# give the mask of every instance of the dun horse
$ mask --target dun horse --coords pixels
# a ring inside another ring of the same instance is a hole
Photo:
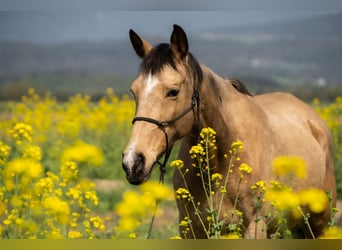
[[[193,163],[188,153],[191,146],[197,144],[199,127],[212,127],[216,132],[218,150],[212,166],[215,166],[215,172],[226,174],[227,161],[224,156],[233,141],[241,140],[244,144],[244,149],[240,156],[242,162],[247,162],[253,169],[249,184],[261,179],[267,181],[275,178],[270,167],[274,158],[278,156],[299,156],[307,162],[307,179],[293,183],[293,189],[297,190],[310,187],[315,187],[330,193],[335,205],[336,193],[333,160],[332,138],[326,125],[310,107],[290,94],[284,93],[274,93],[252,96],[240,81],[224,79],[204,65],[199,63],[189,51],[187,37],[184,30],[175,24],[169,44],[160,44],[154,47],[130,29],[130,39],[136,53],[142,60],[139,75],[132,84],[131,89],[136,101],[136,115],[128,144],[124,151],[122,163],[128,181],[132,184],[139,185],[149,178],[153,167],[164,154],[168,154],[175,140],[182,139],[179,157],[188,167]],[[240,190],[238,209],[243,212],[244,237],[254,235],[256,210],[253,195],[248,185]],[[206,200],[200,180],[196,175],[196,169],[189,167],[190,171],[186,176],[190,192],[201,205],[201,215],[206,218]],[[329,219],[330,213],[328,208],[320,214],[311,214],[310,224],[315,236],[320,234]],[[228,194],[222,209],[232,208],[235,196],[234,192],[239,177],[233,175],[234,180],[229,182],[226,188]],[[195,215],[190,211],[191,218],[196,238],[205,238],[206,234]],[[184,187],[179,173],[175,170],[173,180],[174,188]],[[178,204],[180,221],[186,216],[182,204]],[[311,237],[304,223],[298,225],[306,237]],[[258,232],[258,237],[266,237],[266,233]],[[268,235],[272,232],[268,228]]]

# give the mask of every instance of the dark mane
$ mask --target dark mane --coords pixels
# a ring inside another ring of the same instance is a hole
[[[154,48],[146,57],[142,62],[140,66],[141,72],[146,75],[150,73],[155,74],[159,73],[166,65],[170,66],[177,71],[177,60],[171,49],[170,44],[161,43]],[[193,72],[194,81],[197,83],[201,83],[203,79],[203,75],[202,70],[198,62],[194,56],[190,52],[188,55],[188,62],[190,70]]]
[[[252,96],[252,95],[249,91],[246,86],[241,80],[233,78],[227,78],[227,80],[229,80],[235,89],[236,89],[241,93]]]

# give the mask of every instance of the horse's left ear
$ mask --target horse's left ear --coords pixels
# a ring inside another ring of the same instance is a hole
[[[173,52],[178,59],[183,59],[188,53],[188,42],[186,34],[183,29],[179,26],[175,24],[174,23],[173,29],[174,27],[171,37],[171,43],[170,45]]]

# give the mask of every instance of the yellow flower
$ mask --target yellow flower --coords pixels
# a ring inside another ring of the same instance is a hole
[[[23,204],[22,200],[16,195],[11,198],[11,203],[13,207],[17,207],[18,208],[22,206]]]
[[[201,132],[200,133],[200,137],[203,139],[207,139],[207,140],[211,138],[215,138],[216,133],[215,130],[210,127],[205,127],[207,128],[202,128]]]
[[[231,150],[235,153],[242,150],[244,147],[243,142],[239,141],[234,141],[236,142],[233,142],[231,146]]]
[[[32,126],[28,124],[22,123],[16,123],[12,130],[11,129],[10,133],[15,140],[18,145],[19,145],[23,142],[21,141],[26,141],[31,142],[32,140]]]
[[[135,230],[140,224],[139,220],[133,217],[125,216],[119,219],[117,227],[114,229],[117,231],[123,231],[130,232]]]
[[[37,146],[27,145],[29,146],[26,146],[23,152],[23,158],[26,158],[38,161],[40,161],[42,157],[41,149]]]
[[[77,200],[81,198],[81,194],[82,194],[80,190],[78,188],[70,187],[68,190],[68,192],[66,194],[67,197],[71,197],[73,200]]]
[[[77,231],[69,231],[68,234],[68,238],[71,239],[81,239],[83,235],[82,234],[81,232]]]
[[[182,200],[190,200],[191,195],[190,194],[188,190],[184,188],[178,188],[176,191],[176,198]]]
[[[64,178],[66,182],[68,182],[72,180],[77,180],[78,178],[78,171],[77,164],[73,161],[68,161],[63,164],[62,165],[60,171],[60,176]]]
[[[266,191],[265,196],[265,200],[268,201],[279,210],[287,210],[296,209],[300,204],[300,200],[299,196],[287,188],[285,188],[278,190],[274,189],[270,189]]]
[[[34,190],[38,195],[42,195],[44,193],[51,193],[53,190],[54,189],[54,185],[53,181],[50,177],[46,177],[38,180],[38,182],[36,182]]]
[[[222,239],[241,239],[241,235],[237,232],[233,232],[226,235],[224,235],[223,234]]]
[[[52,197],[46,197],[42,202],[43,207],[47,210],[48,214],[54,215],[61,224],[68,224],[69,222],[70,209],[68,203],[55,196],[50,196]]]
[[[319,213],[324,211],[327,207],[329,201],[327,195],[324,191],[315,188],[311,188],[309,189],[303,190],[299,192],[300,201],[302,205],[307,205],[312,212]]]
[[[169,200],[173,198],[173,191],[167,186],[156,181],[149,181],[140,186],[139,188],[143,193],[143,195],[149,195],[153,197],[156,201],[165,200]]]
[[[87,163],[91,164],[95,166],[99,166],[103,164],[104,158],[104,157],[100,149],[94,145],[88,144],[81,141],[78,141],[76,144],[70,147],[63,151],[62,158],[61,158],[63,163],[70,161],[74,161],[82,163]]]
[[[254,190],[260,189],[261,192],[265,192],[267,189],[267,183],[264,181],[260,180],[256,182],[256,184],[251,186],[251,189]]]
[[[96,191],[92,190],[88,191],[85,191],[85,194],[84,195],[86,199],[92,201],[95,206],[97,206],[98,205],[99,199],[97,195]]]
[[[300,157],[294,156],[281,156],[276,158],[275,158],[272,164],[273,169],[276,175],[280,177],[281,176],[291,175],[293,174],[299,178],[302,179],[306,178],[307,174],[306,170],[307,170],[306,162],[302,159]]]
[[[208,127],[207,128],[203,128],[200,133],[201,140],[201,144],[216,148],[215,143],[216,145],[216,133],[213,128]]]
[[[11,150],[10,146],[9,146],[5,144],[1,141],[0,142],[0,165],[5,165],[6,163]]]
[[[189,149],[189,153],[192,159],[194,159],[198,156],[202,156],[205,155],[205,152],[202,146],[202,145],[199,144],[197,145],[192,146],[190,150]]]
[[[318,238],[320,239],[342,239],[342,231],[339,227],[335,226],[331,227],[327,227],[324,231],[323,234]]]
[[[242,163],[239,167],[240,174],[240,178],[244,178],[244,173],[250,174],[253,170],[248,164],[244,163]]]
[[[188,225],[188,221],[186,220],[182,220],[179,224],[179,226],[183,227],[187,227]]]
[[[222,174],[218,173],[214,173],[213,175],[212,173],[211,180],[214,181],[222,180],[223,177]]]
[[[136,239],[137,237],[135,233],[130,233],[129,235],[129,239]]]
[[[95,217],[91,217],[90,220],[90,221],[95,229],[99,229],[101,231],[105,231],[105,226],[102,220],[99,216],[93,216]]]
[[[117,203],[115,207],[115,211],[119,216],[132,217],[143,217],[151,213],[155,205],[155,202],[152,197],[148,196],[143,196],[140,194],[136,192],[129,190],[124,192],[123,197],[121,202]]]
[[[184,162],[181,160],[175,160],[171,162],[170,165],[172,167],[174,167],[180,169],[184,167]]]
[[[4,185],[8,191],[10,191],[16,188],[21,190],[25,190],[32,180],[36,179],[41,176],[42,170],[42,166],[37,162],[33,160],[29,159],[25,159],[17,158],[7,163],[2,173],[4,180]],[[14,183],[14,179],[16,179],[16,184]]]

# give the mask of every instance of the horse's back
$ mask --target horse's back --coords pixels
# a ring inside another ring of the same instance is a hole
[[[326,124],[318,114],[308,105],[291,94],[287,93],[278,92],[274,93],[266,94],[254,96],[254,98],[258,104],[262,106],[265,111],[271,118],[274,122],[278,123],[282,121],[291,123],[295,123],[309,130],[311,133],[320,144],[323,144],[323,140],[326,140],[328,142],[332,141],[329,129]]]

